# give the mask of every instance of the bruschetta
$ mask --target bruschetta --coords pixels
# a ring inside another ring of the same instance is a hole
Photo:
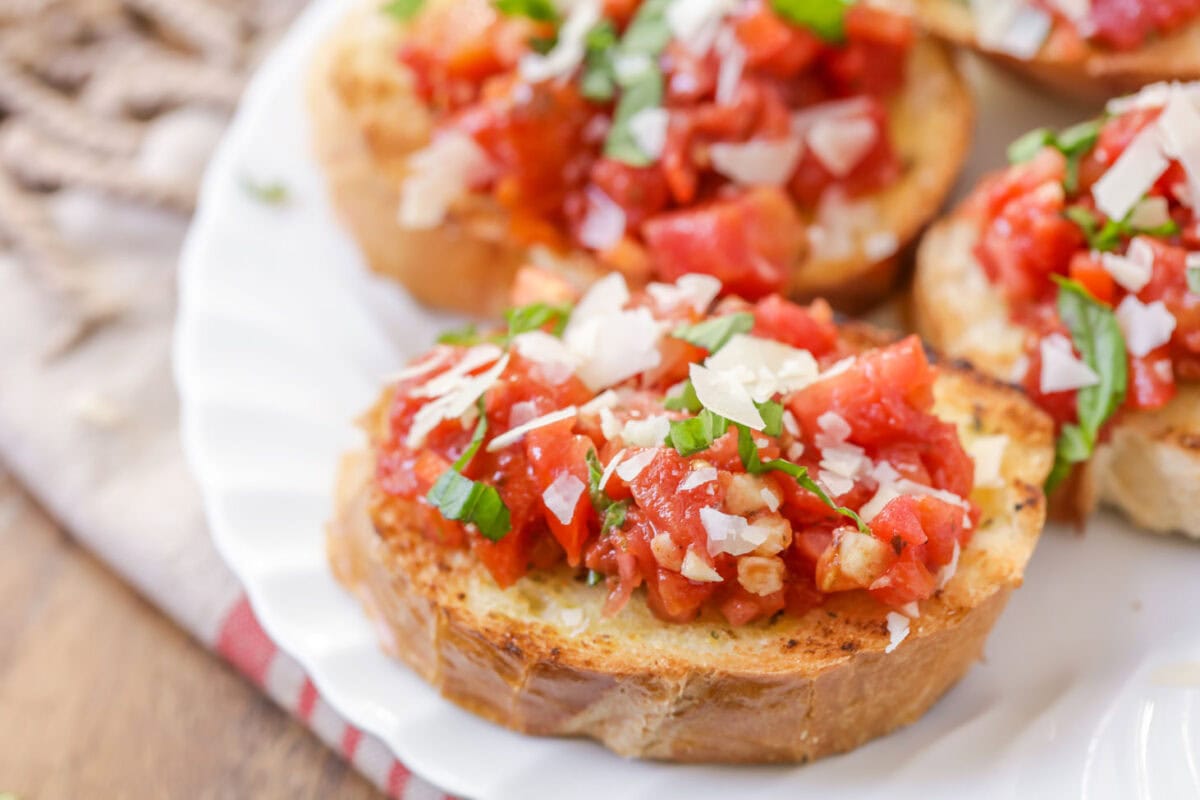
[[[1145,529],[1200,534],[1200,359],[1200,85],[1162,84],[1110,103],[1106,117],[1059,132],[1034,131],[1010,147],[1012,166],[986,179],[960,208],[930,231],[920,249],[913,293],[918,329],[947,354],[969,359],[989,374],[1022,384],[1056,422],[1059,433],[1057,462],[1049,487],[1062,486],[1054,505],[1082,518],[1099,500],[1121,509]]]
[[[370,446],[344,460],[328,542],[333,570],[376,621],[386,647],[453,702],[495,722],[525,733],[592,737],[621,755],[689,762],[801,762],[847,750],[917,719],[971,667],[1033,550],[1046,515],[1042,485],[1053,461],[1053,423],[1018,391],[960,366],[932,363],[917,338],[897,339],[858,325],[837,326],[824,302],[804,307],[773,294],[753,303],[726,296],[712,277],[690,276],[630,293],[622,275],[611,272],[575,303],[537,302],[509,312],[507,328],[493,333],[457,332],[396,375],[364,421]]]
[[[1021,73],[1076,99],[1101,99],[1141,89],[1146,84],[1170,80],[1185,81],[1200,80],[1200,0],[969,0],[915,0],[918,17],[928,31],[958,45],[968,46]]]
[[[868,4],[750,0],[574,0],[415,0],[361,9],[328,41],[314,68],[310,89],[316,148],[336,208],[374,270],[398,279],[426,304],[478,314],[499,314],[517,270],[532,259],[583,286],[613,270],[635,287],[696,272],[716,276],[728,290],[753,299],[778,291],[801,299],[821,295],[848,311],[871,304],[891,289],[907,247],[937,213],[964,160],[973,120],[970,98],[945,46],[915,33],[910,19]]]

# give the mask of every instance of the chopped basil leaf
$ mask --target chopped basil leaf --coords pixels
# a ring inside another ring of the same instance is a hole
[[[420,11],[424,4],[424,0],[391,0],[381,7],[382,12],[398,20],[406,20],[410,19]]]
[[[844,21],[846,12],[854,0],[771,0],[771,7],[779,15],[790,22],[801,25],[811,30],[823,39],[834,42],[839,42],[845,39]]]
[[[481,338],[474,323],[470,323],[459,328],[446,331],[439,335],[436,340],[439,344],[464,345],[473,345],[480,342]]]
[[[241,183],[243,190],[253,199],[266,205],[281,206],[288,204],[291,198],[290,191],[286,185],[278,181],[270,181],[262,182],[248,176],[243,176]]]
[[[1186,268],[1186,277],[1189,290],[1193,293],[1200,294],[1200,266],[1194,266]]]
[[[479,419],[467,447],[454,464],[441,475],[425,497],[446,519],[475,524],[482,535],[492,541],[499,541],[511,530],[510,512],[494,487],[465,477],[461,473],[478,451],[486,434],[487,423],[482,396],[477,404]]]
[[[589,495],[594,508],[601,517],[601,535],[605,534],[614,529],[620,529],[626,521],[628,501],[615,501],[606,495],[599,485],[604,470],[594,450],[589,450],[586,457],[589,471]]]
[[[494,0],[494,5],[497,10],[508,16],[521,16],[542,22],[556,22],[559,17],[558,11],[554,4],[551,0]]]
[[[625,54],[642,54],[655,57],[663,51],[672,38],[672,34],[666,19],[666,10],[673,0],[647,0],[641,4],[621,39],[620,46]]]
[[[693,413],[697,413],[701,410],[702,406],[695,392],[694,386],[689,378],[684,382],[682,391],[679,395],[666,397],[663,404],[667,410],[686,411]]]
[[[638,145],[629,126],[629,120],[640,111],[660,106],[663,98],[664,84],[661,71],[656,67],[643,72],[624,87],[614,113],[613,122],[605,142],[604,156],[637,167],[649,166],[655,160],[642,151]]]
[[[615,94],[616,86],[611,57],[611,52],[617,41],[617,32],[611,21],[605,19],[592,28],[585,40],[586,53],[580,81],[581,93],[587,99],[598,102],[611,100]]]
[[[1128,383],[1126,352],[1124,337],[1112,309],[1096,300],[1076,281],[1056,278],[1059,285],[1057,304],[1058,313],[1071,332],[1071,338],[1083,361],[1100,376],[1100,383],[1079,389],[1077,403],[1078,426],[1065,426],[1058,441],[1055,465],[1047,482],[1047,491],[1053,490],[1069,473],[1072,465],[1084,461],[1091,456],[1103,425],[1124,402]]]
[[[752,431],[748,427],[735,423],[738,430],[738,453],[744,467],[749,474],[759,475],[772,471],[780,471],[792,477],[801,487],[814,494],[826,505],[837,513],[854,521],[858,529],[864,533],[871,533],[870,529],[857,513],[846,507],[837,504],[816,481],[809,477],[807,468],[779,458],[765,462],[761,461]]]
[[[1010,144],[1007,150],[1007,157],[1010,163],[1015,164],[1023,163],[1033,159],[1045,146],[1052,146],[1055,142],[1055,133],[1049,128],[1038,128],[1024,134]]]
[[[753,327],[755,319],[752,313],[740,312],[721,317],[717,317],[695,324],[678,326],[671,334],[674,338],[681,339],[714,353],[721,349],[733,335],[740,333],[748,333]]]
[[[1008,149],[1007,154],[1010,162],[1016,164],[1031,160],[1044,148],[1048,146],[1056,147],[1067,159],[1064,187],[1069,192],[1074,192],[1078,187],[1078,172],[1080,161],[1094,147],[1099,136],[1103,121],[1098,119],[1077,124],[1068,128],[1057,134],[1049,128],[1042,128],[1031,131],[1014,141]]]
[[[540,329],[548,323],[552,324],[552,333],[557,336],[561,335],[566,326],[572,309],[570,305],[554,305],[541,302],[536,302],[525,306],[510,309],[505,312],[509,336],[514,336],[518,334]]]
[[[589,569],[586,578],[586,584],[589,586],[596,586],[604,581],[604,575],[596,570]]]
[[[681,456],[689,456],[707,449],[712,445],[714,441],[726,432],[730,424],[728,420],[704,408],[694,417],[682,420],[671,421],[667,441]]]
[[[763,431],[767,436],[777,437],[782,434],[782,428],[783,408],[782,404],[772,401],[768,401],[755,404],[765,423]]]
[[[544,56],[554,49],[557,43],[557,36],[531,36],[527,43],[532,51]]]
[[[1136,228],[1130,221],[1134,212],[1130,211],[1126,218],[1120,221],[1106,220],[1102,225],[1098,215],[1084,205],[1074,205],[1066,208],[1063,213],[1065,217],[1075,223],[1083,231],[1090,249],[1103,252],[1111,252],[1117,250],[1123,240],[1140,233],[1154,237],[1172,236],[1179,231],[1178,225],[1172,220],[1154,228]]]

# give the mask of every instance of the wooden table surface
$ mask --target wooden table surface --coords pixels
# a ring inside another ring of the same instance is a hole
[[[319,741],[215,657],[206,652],[60,531],[0,466],[0,692],[0,793],[11,790],[22,800],[62,798],[294,798],[298,797],[379,798],[380,794]]]

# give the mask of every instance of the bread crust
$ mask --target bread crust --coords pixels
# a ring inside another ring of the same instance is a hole
[[[1081,100],[1098,101],[1136,91],[1146,84],[1162,81],[1191,81],[1200,79],[1200,18],[1166,36],[1154,37],[1132,52],[1090,47],[1085,59],[1072,58],[1045,52],[1045,48],[1032,59],[1025,60],[981,47],[976,40],[973,18],[968,5],[954,0],[915,0],[919,19],[929,32],[957,45],[971,48],[1000,64],[1059,93]]]
[[[592,737],[622,756],[689,762],[803,762],[852,748],[917,719],[964,674],[981,653],[986,636],[1022,575],[1045,518],[1045,503],[1039,488],[1051,465],[1051,422],[1015,391],[962,368],[947,367],[935,387],[938,413],[969,435],[1003,433],[1011,438],[1003,467],[1005,488],[976,492],[985,517],[946,588],[924,603],[907,639],[888,655],[887,610],[863,592],[840,593],[800,619],[788,616],[735,628],[710,615],[684,625],[660,623],[637,596],[613,620],[601,617],[605,588],[589,587],[565,569],[533,572],[506,591],[500,590],[470,552],[439,547],[405,522],[405,504],[384,500],[373,486],[371,454],[355,452],[344,459],[337,488],[337,515],[329,529],[329,555],[337,578],[355,592],[379,628],[385,647],[456,704],[501,725],[529,734]]]
[[[1052,511],[1079,518],[1101,504],[1117,508],[1144,529],[1160,533],[1178,532],[1200,539],[1200,521],[1194,511],[1200,507],[1200,384],[1181,383],[1177,396],[1160,410],[1123,412],[1111,427],[1111,436],[1097,447],[1093,460],[1075,476],[1066,495],[1055,494]],[[1022,356],[1025,331],[1010,321],[1007,304],[987,279],[973,252],[980,233],[978,223],[960,212],[934,225],[921,244],[913,287],[913,315],[918,331],[935,347],[952,356],[967,359],[986,372],[1002,379],[1012,379]]]
[[[393,57],[405,35],[404,27],[381,16],[373,4],[351,14],[320,51],[314,63],[308,87],[316,156],[324,171],[332,203],[373,270],[401,282],[424,304],[480,315],[494,315],[501,311],[518,266],[530,261],[530,250],[509,240],[501,211],[488,202],[477,202],[434,230],[408,230],[398,223],[399,196],[408,155],[427,144],[434,121],[412,92],[410,76]],[[971,97],[948,48],[930,38],[921,37],[910,55],[909,80],[903,92],[891,101],[891,134],[904,171],[897,182],[868,200],[880,223],[857,235],[855,252],[839,257],[817,257],[810,252],[792,271],[786,291],[801,300],[824,296],[846,312],[873,306],[895,286],[903,266],[911,262],[911,245],[941,207],[966,157],[974,122]],[[583,251],[555,256],[548,264],[578,286],[586,286],[605,270]],[[877,258],[868,257],[864,249],[868,233],[892,233],[897,247]]]

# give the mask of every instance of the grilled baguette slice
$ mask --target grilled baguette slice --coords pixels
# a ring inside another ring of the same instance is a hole
[[[325,172],[332,203],[373,270],[401,282],[424,304],[480,315],[495,315],[502,311],[517,269],[530,260],[528,249],[509,240],[501,210],[482,198],[472,198],[441,226],[432,230],[408,230],[398,223],[400,190],[409,154],[427,145],[435,121],[412,91],[410,74],[394,58],[406,29],[371,5],[351,14],[318,55],[310,78],[309,93],[316,154]],[[921,38],[911,53],[908,86],[891,102],[891,132],[903,170],[900,180],[868,201],[879,222],[856,236],[854,252],[837,258],[812,256],[794,266],[788,292],[799,300],[822,296],[849,312],[878,302],[895,285],[901,266],[911,260],[911,245],[940,209],[966,157],[974,116],[970,96],[947,48],[931,39]],[[603,273],[596,261],[583,252],[561,254],[548,265],[581,288]],[[896,247],[880,247],[881,256],[871,257],[870,233],[894,235]]]
[[[1114,424],[1110,439],[1098,446],[1093,459],[1054,498],[1055,510],[1080,519],[1101,503],[1116,507],[1145,529],[1161,533],[1178,532],[1200,538],[1200,521],[1195,510],[1200,507],[1200,385],[1184,382],[1172,401],[1159,410],[1124,412]],[[936,224],[921,242],[913,291],[913,313],[918,330],[932,345],[948,355],[969,360],[985,372],[1003,379],[1012,378],[1023,352],[1024,332],[1011,322],[1005,300],[988,281],[973,252],[980,233],[978,223],[958,213]]]
[[[344,460],[336,493],[338,512],[328,531],[329,555],[337,577],[356,593],[382,633],[385,646],[454,703],[506,727],[530,734],[588,736],[624,756],[687,762],[802,762],[851,749],[919,718],[979,658],[987,635],[1021,577],[1044,521],[1045,505],[1040,487],[1052,464],[1051,421],[1017,392],[964,368],[946,367],[935,386],[936,414],[957,424],[965,437],[1000,433],[1010,437],[1002,467],[1004,487],[976,491],[984,519],[945,588],[922,605],[907,637],[889,654],[888,610],[863,592],[839,593],[800,619],[789,616],[736,628],[709,617],[687,624],[661,623],[636,597],[612,620],[601,617],[605,587],[589,587],[569,570],[533,572],[507,591],[500,590],[470,552],[436,546],[407,524],[394,499],[383,505],[373,485],[372,454],[355,452]]]
[[[1134,91],[1147,84],[1162,81],[1188,81],[1200,79],[1200,19],[1166,36],[1152,38],[1136,50],[1120,51],[1093,47],[1085,58],[1069,57],[1044,48],[1032,59],[1024,60],[982,47],[977,41],[972,13],[968,4],[957,0],[916,0],[917,15],[920,22],[930,33],[952,43],[971,48],[1035,81],[1073,98],[1100,101]]]

